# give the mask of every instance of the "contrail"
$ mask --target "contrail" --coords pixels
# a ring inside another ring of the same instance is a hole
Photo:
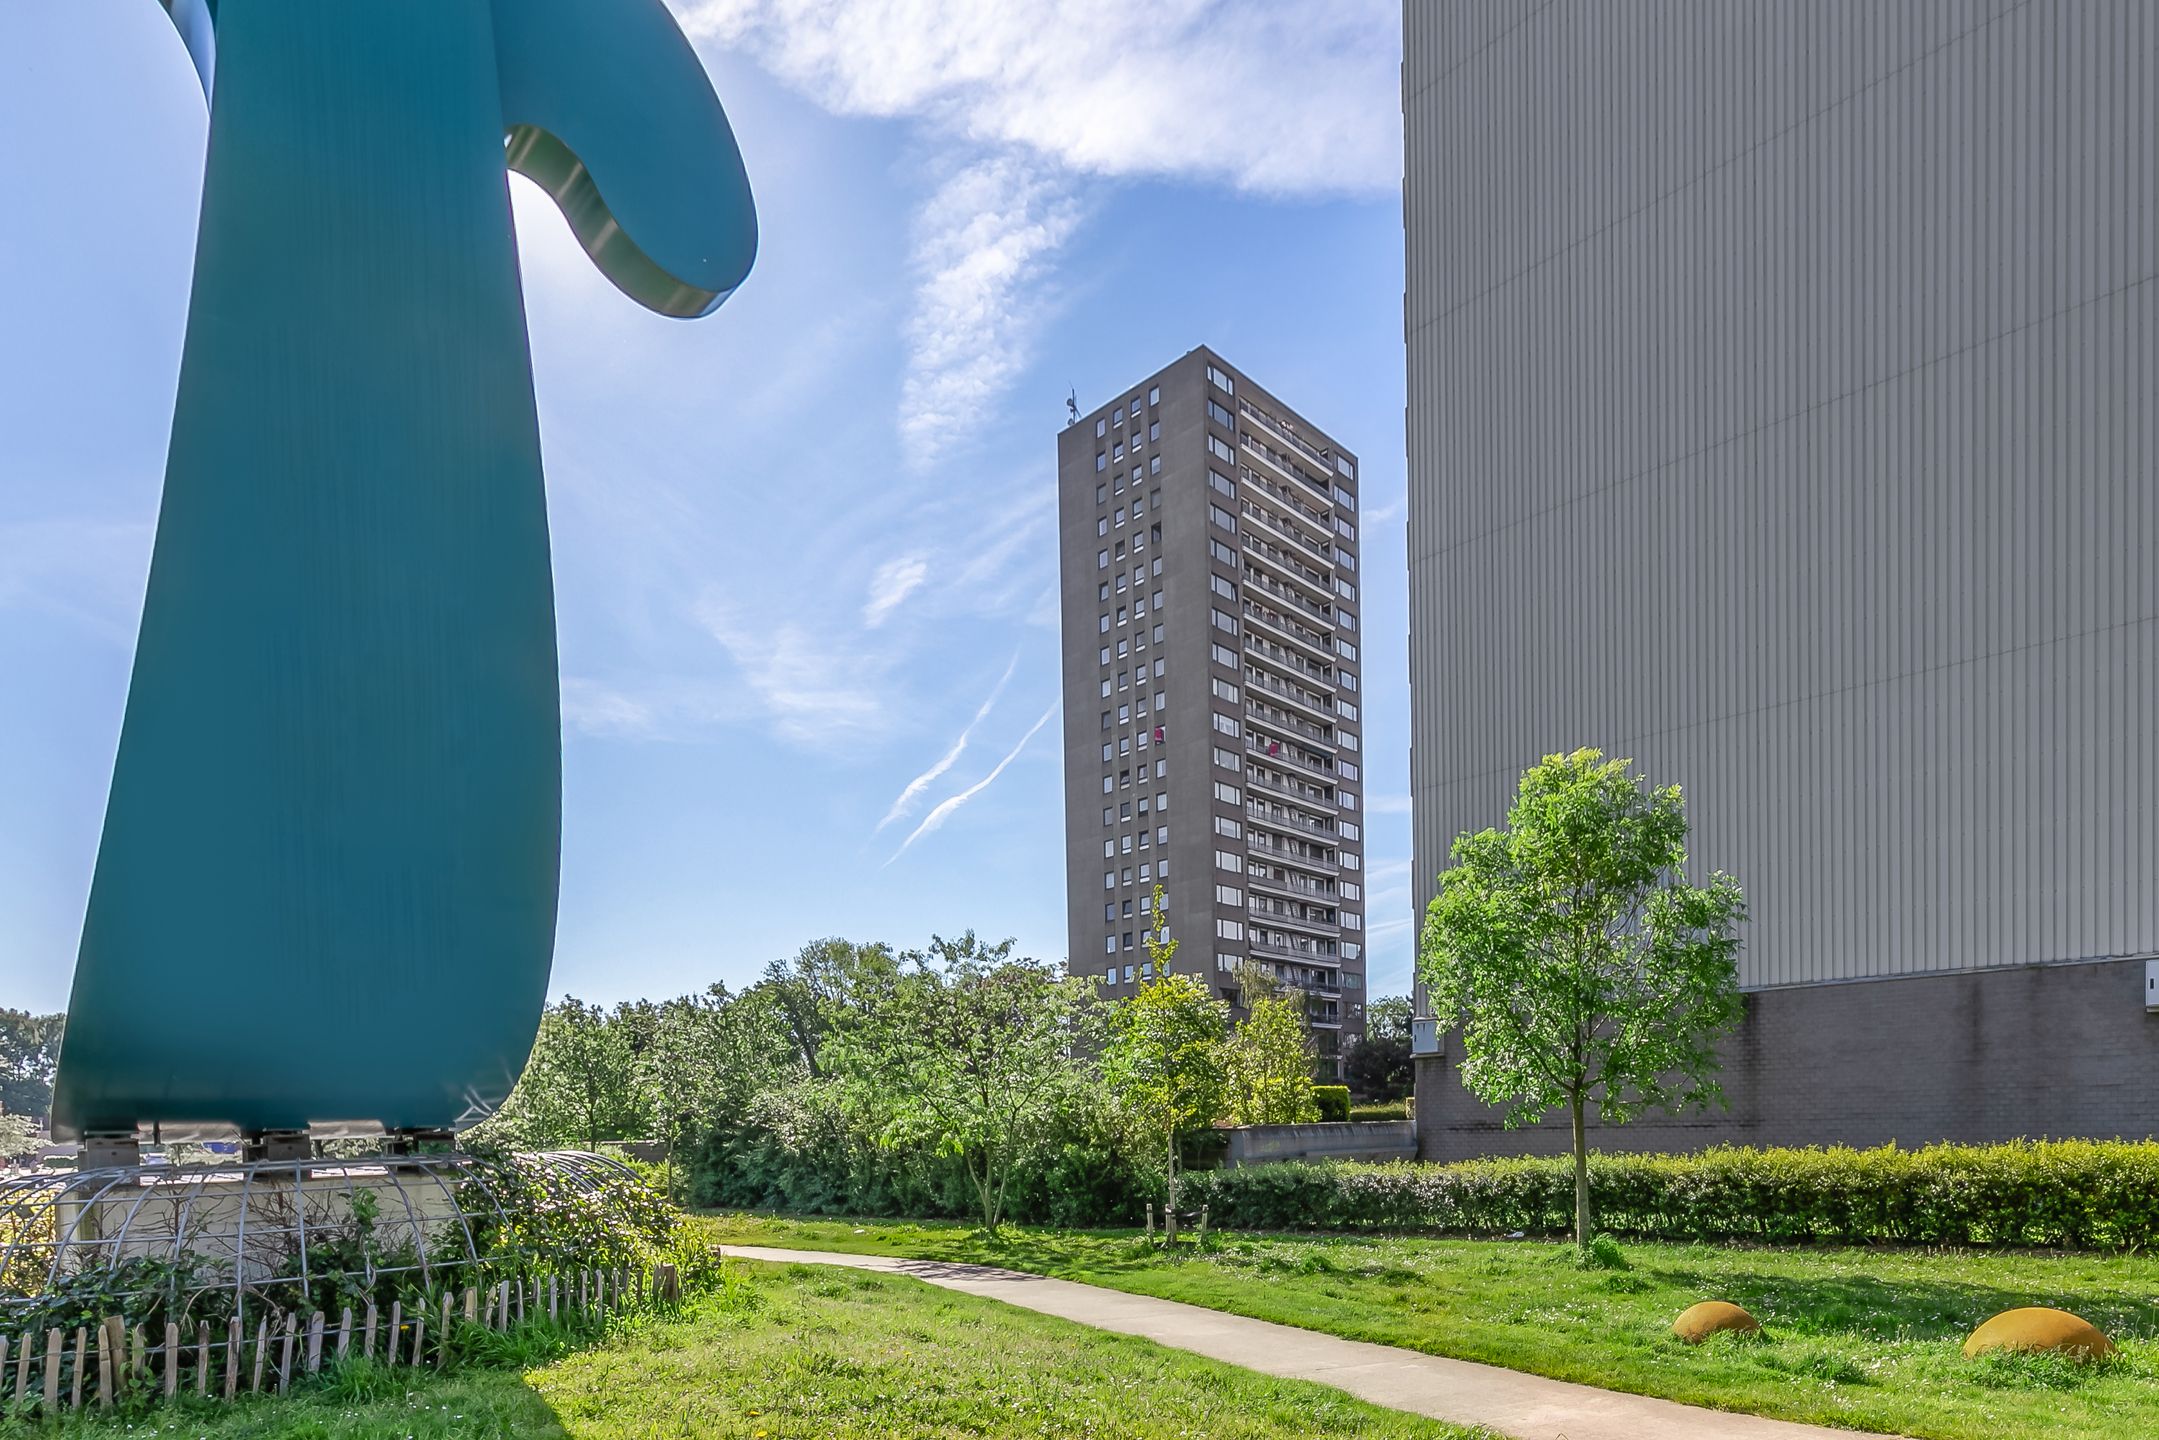
[[[943,801],[926,816],[924,820],[886,863],[888,865],[898,858],[920,837],[940,827],[949,816],[995,781],[1058,710],[1059,704],[1054,701],[1013,748],[984,778],[965,790]]]
[[[1003,675],[948,751],[931,767],[908,783],[873,831],[873,835],[880,832],[909,810],[924,791],[955,764],[969,743],[975,731],[997,702],[1014,672],[1019,654],[1016,650]]]

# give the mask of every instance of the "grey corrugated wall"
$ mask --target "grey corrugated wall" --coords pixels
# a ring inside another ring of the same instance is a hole
[[[1420,910],[1455,833],[1500,821],[1520,770],[1543,753],[1594,744],[1686,789],[1696,864],[1731,871],[1751,898],[1742,980],[1754,987],[2159,951],[2159,694],[2159,480],[2155,480],[2159,5],[2137,0],[2044,4],[1941,0],[1558,0],[1542,5],[1407,0],[1404,96],[1415,846]]]

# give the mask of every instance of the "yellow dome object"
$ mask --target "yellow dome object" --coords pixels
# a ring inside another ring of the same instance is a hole
[[[1748,1311],[1737,1305],[1721,1301],[1704,1301],[1689,1307],[1675,1321],[1672,1332],[1687,1344],[1699,1344],[1714,1332],[1729,1331],[1750,1334],[1759,1333],[1760,1325]]]
[[[2105,1335],[2090,1323],[2069,1312],[2045,1307],[2026,1307],[2003,1312],[1982,1323],[1963,1345],[1963,1354],[1969,1358],[1992,1351],[2061,1353],[2083,1360],[2098,1360],[2113,1353],[2114,1347]]]

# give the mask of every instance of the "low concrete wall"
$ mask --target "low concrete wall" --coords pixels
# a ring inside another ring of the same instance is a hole
[[[1389,1160],[1414,1158],[1416,1151],[1416,1131],[1412,1121],[1329,1123],[1243,1127],[1227,1130],[1229,1145],[1223,1164],[1227,1167],[1296,1160],[1338,1159],[1343,1160]]]
[[[2145,1138],[2159,1132],[2159,1013],[2146,1013],[2144,962],[2140,958],[1776,989],[1748,994],[1743,1025],[1722,1045],[1722,1083],[1730,1107],[1672,1117],[1654,1113],[1624,1127],[1591,1126],[1590,1145],[1609,1152],[1692,1151],[1712,1144],[1916,1146],[1935,1141],[1983,1143],[2021,1138]],[[1572,1140],[1564,1115],[1512,1131],[1460,1085],[1458,1035],[1448,1035],[1443,1057],[1416,1061],[1416,1110],[1420,1159],[1443,1161],[1496,1155],[1565,1154]]]

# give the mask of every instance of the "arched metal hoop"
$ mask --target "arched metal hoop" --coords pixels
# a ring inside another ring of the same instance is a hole
[[[404,1296],[426,1296],[606,1262],[581,1250],[608,1237],[651,1236],[655,1217],[665,1210],[627,1165],[580,1151],[497,1156],[446,1153],[176,1166],[134,1166],[33,1174],[0,1181],[0,1327],[79,1305],[136,1319],[241,1320]]]

